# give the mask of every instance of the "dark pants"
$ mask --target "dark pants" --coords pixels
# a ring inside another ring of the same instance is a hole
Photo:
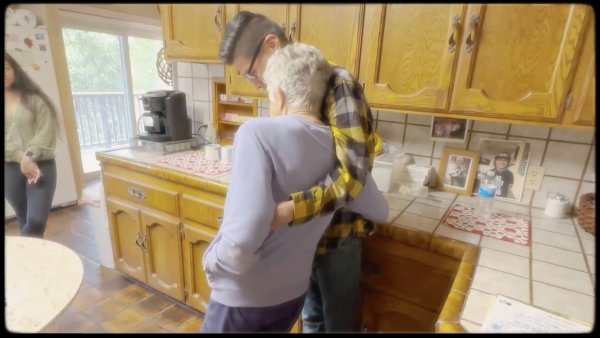
[[[304,300],[305,294],[295,299],[278,305],[266,307],[231,307],[218,303],[211,299],[201,328],[200,333],[219,333],[242,332],[280,332],[289,333],[300,314]]]
[[[302,313],[303,333],[332,332],[358,332],[360,328],[360,290],[362,239],[350,236],[341,246],[322,255],[315,256],[313,264],[309,287]]]
[[[20,169],[20,164],[16,162],[5,162],[5,198],[15,211],[18,221],[21,236],[37,237],[43,238],[46,226],[47,219],[50,211],[53,198],[55,192],[57,176],[55,160],[38,161],[37,164],[42,174],[39,180],[34,184],[28,184],[27,179],[22,173]]]

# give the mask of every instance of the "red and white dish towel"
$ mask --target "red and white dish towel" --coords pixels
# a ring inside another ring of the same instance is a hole
[[[456,204],[448,213],[444,219],[443,223],[456,229],[478,234],[489,237],[526,246],[530,246],[531,224],[529,220],[508,215],[499,211],[494,211],[491,219],[485,220],[480,219],[476,216],[474,207],[467,206]]]
[[[166,156],[157,162],[160,163],[193,171],[198,173],[212,175],[217,175],[229,172],[232,167],[228,164],[224,164],[219,161],[212,161],[205,158],[205,151],[190,151],[192,152],[180,153]]]

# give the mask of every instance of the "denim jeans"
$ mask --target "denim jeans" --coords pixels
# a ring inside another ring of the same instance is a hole
[[[43,176],[34,184],[28,184],[27,179],[21,172],[19,163],[15,162],[5,162],[5,170],[4,174],[5,182],[5,198],[14,210],[16,214],[21,236],[26,236],[43,238],[56,186],[57,176],[55,159],[36,162]]]
[[[360,328],[360,289],[362,240],[351,236],[340,246],[322,255],[315,256],[313,263],[310,281],[302,313],[303,333],[325,332],[358,332]]]

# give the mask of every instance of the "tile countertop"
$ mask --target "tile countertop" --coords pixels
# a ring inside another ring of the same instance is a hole
[[[531,220],[531,231],[530,246],[525,246],[451,228],[440,223],[444,216],[455,203],[473,205],[476,201],[476,197],[468,197],[429,189],[429,193],[422,197],[414,197],[393,193],[384,194],[390,208],[388,223],[396,226],[409,228],[461,241],[480,246],[480,253],[471,286],[461,313],[461,323],[468,332],[480,332],[491,299],[498,294],[593,325],[594,321],[595,287],[595,237],[582,229],[576,222],[574,218],[556,219],[544,215],[544,210],[498,200],[494,200],[493,209],[506,212],[515,216]],[[105,153],[151,165],[163,166],[157,161],[166,156],[139,148],[126,148]],[[177,171],[187,173],[222,184],[228,184],[229,174],[211,178],[184,169],[170,167]]]
[[[423,231],[473,244],[480,246],[479,258],[465,304],[462,310],[460,322],[468,332],[479,332],[484,321],[491,300],[498,294],[586,323],[592,328],[594,321],[595,287],[595,237],[582,229],[574,218],[556,219],[546,216],[543,209],[534,208],[498,200],[494,201],[493,208],[515,216],[531,220],[531,229],[530,246],[524,246],[452,228],[440,223],[444,216],[454,204],[474,205],[476,198],[457,195],[452,193],[431,190],[426,197],[408,197],[395,193],[385,194],[390,208],[389,223],[394,225]]]

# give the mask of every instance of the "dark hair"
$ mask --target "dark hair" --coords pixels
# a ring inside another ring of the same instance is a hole
[[[260,40],[270,33],[275,34],[278,38],[282,46],[287,45],[288,41],[282,28],[272,20],[261,14],[254,13],[247,11],[242,11],[237,13],[231,21],[227,24],[220,47],[219,53],[219,57],[225,64],[229,65],[233,63],[234,56],[243,56],[251,58],[257,47]]]
[[[32,112],[37,113],[32,104],[32,100],[34,96],[38,96],[43,100],[50,110],[52,119],[55,125],[58,134],[59,134],[60,126],[58,122],[58,115],[55,106],[49,98],[31,78],[27,74],[10,54],[5,51],[5,61],[8,61],[12,68],[14,73],[14,81],[10,88],[20,93],[22,98],[22,103]]]

